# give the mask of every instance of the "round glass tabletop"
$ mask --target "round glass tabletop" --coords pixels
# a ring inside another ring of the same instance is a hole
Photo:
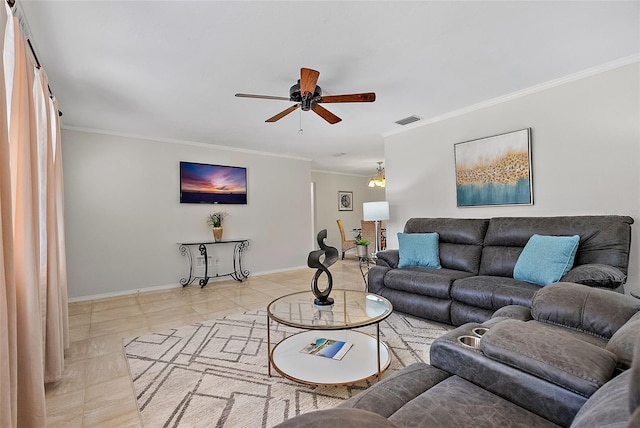
[[[339,290],[333,289],[330,296],[334,301],[332,306],[318,306],[314,304],[315,296],[309,291],[299,292],[283,296],[271,302],[267,308],[268,317],[279,323],[294,327],[312,330],[341,330],[362,327],[380,322],[391,314],[393,307],[388,300],[378,295],[366,292],[353,290]]]

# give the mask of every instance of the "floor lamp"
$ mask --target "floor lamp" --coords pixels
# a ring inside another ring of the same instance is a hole
[[[379,250],[380,233],[378,227],[378,222],[384,220],[389,220],[389,203],[386,201],[380,201],[378,202],[367,202],[363,203],[363,219],[366,221],[374,221],[375,227],[375,251],[373,254],[374,258]]]

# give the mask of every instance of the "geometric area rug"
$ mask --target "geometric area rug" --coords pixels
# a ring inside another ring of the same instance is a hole
[[[374,384],[376,379],[349,386],[309,386],[290,381],[272,370],[272,376],[268,377],[267,366],[266,311],[258,310],[230,315],[217,319],[124,340],[124,349],[143,427],[217,427],[222,428],[271,427],[297,415],[315,410],[332,407]],[[389,368],[383,374],[383,378],[404,367],[418,361],[429,362],[429,351],[432,341],[453,327],[393,312],[388,318],[380,323],[380,336],[390,349],[391,361]],[[272,345],[292,333],[302,331],[271,322]],[[370,326],[361,330],[375,335],[375,327]]]

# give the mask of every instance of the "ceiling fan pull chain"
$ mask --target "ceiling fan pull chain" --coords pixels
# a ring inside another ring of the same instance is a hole
[[[304,133],[302,126],[302,110],[299,110],[299,125],[300,127],[298,133],[299,135],[303,135],[303,131]]]

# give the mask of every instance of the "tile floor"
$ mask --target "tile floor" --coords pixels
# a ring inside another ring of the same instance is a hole
[[[65,372],[62,381],[46,385],[46,398],[49,427],[140,427],[136,404],[122,347],[122,339],[216,318],[235,312],[263,308],[276,297],[297,291],[309,290],[313,272],[309,268],[294,271],[251,277],[241,283],[232,280],[212,281],[204,289],[195,284],[188,287],[73,303],[69,304],[69,324],[71,345],[65,356]],[[364,283],[356,257],[347,255],[344,261],[340,261],[331,268],[335,288],[364,289]]]

